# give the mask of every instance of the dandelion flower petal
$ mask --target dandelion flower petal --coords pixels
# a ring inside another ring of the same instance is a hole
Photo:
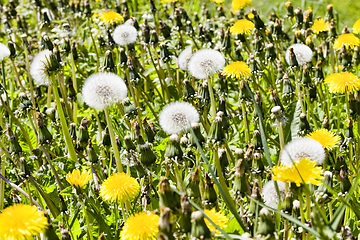
[[[246,63],[241,61],[239,61],[231,63],[223,69],[222,73],[224,76],[231,77],[238,79],[246,78],[244,79],[246,79],[251,76],[251,71],[247,64]]]
[[[339,73],[334,73],[325,78],[325,84],[326,82],[329,86],[329,91],[332,93],[345,93],[346,90],[352,93],[359,90],[360,88],[360,81],[358,77],[353,74],[349,72],[343,72]]]
[[[360,19],[358,19],[354,24],[352,28],[353,33],[358,34],[360,33]]]
[[[228,221],[228,218],[220,212],[217,212],[214,207],[212,210],[205,209],[204,212],[216,225],[223,229],[226,228],[226,225]],[[204,219],[206,224],[210,231],[213,232],[219,233],[219,232],[205,217]]]
[[[152,214],[144,212],[142,212],[134,215],[129,218],[126,222],[120,234],[120,238],[124,240],[149,240],[156,239],[159,231],[159,216]]]
[[[334,43],[333,47],[337,50],[339,50],[343,48],[344,45],[347,49],[349,48],[353,49],[355,46],[359,46],[360,44],[360,39],[358,38],[354,35],[350,33],[346,33],[348,34],[344,34],[340,35]]]
[[[317,141],[326,149],[330,149],[334,147],[338,144],[340,143],[340,137],[334,133],[326,129],[319,129],[315,131],[306,136],[307,137],[313,139]]]
[[[72,185],[70,186],[82,188],[84,186],[90,181],[91,177],[91,175],[87,170],[83,169],[83,170],[81,173],[79,169],[74,169],[72,173],[68,173],[66,176],[66,180]]]
[[[324,20],[325,19],[316,19],[314,23],[311,28],[311,31],[312,29],[314,33],[319,34],[321,32],[325,32],[329,30],[329,26],[328,25]]]
[[[251,33],[254,28],[254,23],[246,19],[240,19],[230,28],[230,32],[234,34],[247,34]]]

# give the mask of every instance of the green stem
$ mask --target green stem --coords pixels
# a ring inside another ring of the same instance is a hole
[[[55,74],[52,74],[51,76],[53,88],[53,92],[55,97],[56,103],[56,107],[59,114],[60,119],[61,123],[62,130],[65,140],[66,145],[68,149],[70,156],[70,157],[73,161],[78,162],[78,161],[74,146],[73,145],[72,140],[70,136],[68,127],[63,110],[57,88],[57,82],[56,84]]]
[[[75,63],[72,51],[71,54],[71,66],[72,76],[73,84],[75,92],[77,94],[78,91],[77,81],[76,76],[75,67]],[[73,116],[73,120],[76,125],[77,121],[77,101],[75,98],[73,107],[74,109]],[[76,99],[77,97],[77,95],[76,95]]]
[[[110,137],[111,141],[111,144],[113,149],[116,162],[118,172],[123,172],[123,167],[122,169],[121,161],[120,157],[119,152],[115,138],[115,135],[110,117],[108,109],[104,109],[104,111],[108,127]]]
[[[213,119],[215,118],[217,113],[216,108],[216,103],[214,94],[213,89],[213,84],[211,76],[208,80],[208,88],[210,95],[211,104],[212,114]]]
[[[246,106],[245,105],[245,101],[243,101],[245,100],[241,101],[242,111],[243,115],[245,128],[245,139],[247,143],[251,143],[250,130],[247,114]]]
[[[92,229],[89,219],[87,212],[87,208],[88,207],[84,206],[84,212],[83,210],[84,217],[86,221],[87,227],[87,233],[89,237],[90,240],[93,240]]]
[[[4,206],[4,197],[5,197],[4,193],[5,187],[5,183],[3,179],[0,179],[0,211],[2,211]],[[2,152],[0,149],[0,159],[1,175],[4,176],[5,176],[5,158],[4,160],[2,156]]]
[[[281,150],[284,149],[285,144],[284,141],[284,132],[283,127],[280,121],[279,120],[277,124],[278,126],[279,136],[280,144],[280,148]]]

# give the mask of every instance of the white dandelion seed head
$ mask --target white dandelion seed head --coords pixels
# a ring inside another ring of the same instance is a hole
[[[132,44],[136,41],[137,37],[137,31],[135,27],[130,24],[123,24],[116,27],[113,33],[113,38],[115,42],[119,45],[124,46],[131,44]]]
[[[225,60],[223,55],[218,51],[211,49],[202,49],[193,54],[188,63],[188,69],[193,77],[200,79],[206,79],[210,77],[224,68],[225,64]]]
[[[293,160],[294,161],[298,161],[302,159],[303,158],[308,158],[313,161],[316,161],[317,165],[322,165],[325,159],[325,151],[321,144],[317,141],[313,139],[309,138],[297,138],[286,144],[285,148],[281,151],[280,158],[282,164],[285,165],[291,165]]]
[[[265,204],[266,205],[273,208],[277,209],[278,205],[278,197],[273,180],[271,180],[264,185],[262,189],[262,193],[261,194]],[[277,181],[278,186],[281,200],[284,198],[285,194],[285,183],[281,181]]]
[[[122,79],[117,75],[113,73],[107,72],[101,72],[93,74],[87,78],[83,86],[82,91],[84,102],[91,107],[99,110],[103,110],[109,107],[113,104],[117,102],[121,101],[127,97],[127,89],[126,85]]]
[[[159,123],[163,130],[169,134],[179,134],[188,131],[191,126],[191,123],[198,122],[199,120],[199,115],[197,111],[194,106],[187,102],[172,102],[165,106],[161,112],[159,118]]]
[[[188,63],[190,59],[192,56],[192,47],[190,46],[188,47],[180,53],[180,54],[178,58],[178,60],[179,68],[183,70],[187,70],[188,68]]]
[[[43,85],[47,86],[50,84],[50,80],[46,72],[45,68],[46,68],[45,64],[49,61],[50,54],[53,53],[49,50],[44,50],[40,52],[34,57],[34,58],[30,66],[30,73],[36,85],[39,86]]]
[[[9,56],[11,55],[9,54],[11,54],[9,49],[5,44],[1,43],[0,44],[0,61],[1,61],[5,58]]]
[[[287,63],[290,64],[290,48],[292,48],[296,57],[298,64],[302,66],[303,65],[307,62],[309,62],[312,60],[313,54],[312,50],[306,45],[304,44],[292,44],[287,50],[285,54],[285,58]]]
[[[294,200],[293,203],[293,208],[300,208],[300,201],[296,200]]]

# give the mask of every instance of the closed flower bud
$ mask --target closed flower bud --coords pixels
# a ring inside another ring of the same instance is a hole
[[[210,178],[206,173],[205,175],[205,184],[203,192],[203,204],[205,209],[209,209],[210,210],[215,207],[217,207],[217,195],[213,186],[213,183]]]
[[[38,136],[39,144],[41,145],[45,144],[49,144],[52,140],[53,138],[47,127],[44,123],[42,116],[43,115],[39,112],[36,112],[36,123],[38,127]]]
[[[14,42],[10,41],[8,41],[8,48],[10,52],[10,56],[8,56],[12,59],[14,59],[16,55],[15,44]]]
[[[127,151],[133,150],[137,149],[136,148],[134,144],[133,141],[132,141],[130,136],[125,136],[124,139],[125,147]]]
[[[252,13],[254,17],[253,21],[254,19],[254,24],[256,29],[261,30],[259,29],[263,29],[265,28],[265,24],[264,23],[260,18],[260,17],[257,13],[257,11],[253,8],[252,7],[251,12]]]
[[[313,130],[310,127],[310,125],[307,119],[307,118],[306,114],[302,113],[300,115],[300,119],[298,135],[302,137],[303,137],[310,133]]]
[[[147,19],[145,19],[144,24],[142,26],[142,34],[143,40],[145,43],[149,43],[150,41],[150,28],[147,22]]]
[[[189,100],[187,99],[191,99],[195,95],[195,91],[188,79],[186,79],[183,81],[182,88],[183,98]]]
[[[263,208],[260,212],[259,214],[260,216],[260,220],[258,228],[257,233],[263,236],[273,236],[275,231],[275,225],[273,222],[273,218],[267,208]]]
[[[221,144],[224,140],[225,142],[225,134],[223,129],[222,118],[221,116],[216,116],[213,120],[208,135],[208,139],[211,143],[216,144],[216,143]]]
[[[186,192],[188,197],[197,203],[198,203],[201,197],[200,192],[199,186],[200,182],[199,170],[200,169],[196,168],[195,169],[191,174],[190,180],[187,187],[186,188]]]
[[[183,157],[183,152],[180,146],[179,136],[176,134],[172,134],[169,138],[169,140],[166,148],[165,157],[169,158],[174,160],[181,161]]]
[[[151,150],[150,145],[148,143],[144,143],[146,144],[140,145],[140,155],[141,153],[140,161],[144,166],[148,167],[152,166],[155,162],[156,161],[156,157],[155,153]]]
[[[18,94],[18,98],[20,99],[20,104],[19,106],[22,111],[26,112],[31,109],[33,108],[33,106],[31,100],[27,97],[26,93],[23,92]]]
[[[92,143],[90,139],[89,140],[87,150],[88,158],[91,163],[94,164],[98,163],[98,159],[99,160],[96,152],[92,146]]]
[[[180,224],[179,222],[181,232],[186,233],[190,233],[191,231],[191,219],[192,207],[190,203],[186,194],[182,194],[184,195],[181,195],[181,213]]]
[[[150,142],[154,142],[156,133],[153,130],[149,125],[146,118],[147,117],[143,118],[142,122],[146,137],[147,141]]]
[[[165,43],[161,43],[160,46],[160,57],[162,61],[166,63],[170,61],[171,59],[171,54],[166,44]]]
[[[352,138],[353,140],[354,136],[353,125],[353,121],[351,117],[348,120],[348,122],[346,126],[346,135],[345,133],[346,138]]]
[[[161,21],[159,22],[160,26],[159,27],[162,34],[165,39],[167,39],[171,38],[171,30],[169,26],[163,21]]]
[[[315,197],[317,202],[321,204],[324,204],[329,202],[333,199],[331,199],[332,194],[329,192],[327,186],[326,188],[326,184],[329,188],[333,189],[333,185],[332,180],[333,182],[333,176],[331,172],[329,171],[325,171],[324,175],[325,179],[324,180],[324,184],[320,185],[318,189],[315,192]]]
[[[113,52],[109,50],[108,49],[105,53],[105,58],[103,68],[104,72],[105,71],[116,73],[116,66],[114,62],[114,59]]]
[[[175,239],[173,235],[172,228],[172,224],[170,220],[171,217],[170,208],[166,207],[161,207],[160,212],[161,212],[159,220],[159,235],[161,235],[166,239],[171,240]]]
[[[123,103],[124,108],[125,116],[130,117],[128,118],[133,119],[137,116],[138,112],[136,108],[131,102],[129,98],[125,98],[122,103]]]
[[[293,199],[292,194],[293,193],[290,192],[286,193],[284,198],[281,204],[281,208],[282,212],[287,213],[285,214],[290,214],[292,212],[293,206]]]
[[[66,79],[68,80],[66,80],[67,86],[67,92],[68,98],[71,102],[72,101],[76,100],[76,95],[77,95],[73,85],[73,81],[72,81],[71,77],[67,77]]]
[[[159,203],[160,207],[167,207],[171,209],[172,211],[177,212],[180,210],[180,202],[179,195],[172,190],[169,182],[166,177],[162,177],[160,180],[159,185],[159,192],[158,190],[159,198]]]
[[[193,239],[200,239],[204,240],[207,239],[211,239],[211,233],[204,220],[204,216],[203,216],[202,212],[198,211],[194,212],[193,212],[191,216],[192,220],[191,237]]]
[[[351,188],[351,184],[347,174],[345,170],[344,171],[344,166],[341,166],[340,174],[339,178],[340,182],[340,189],[343,194],[347,193],[350,189]]]
[[[76,129],[76,124],[74,123],[70,123],[69,132],[71,138],[73,142],[75,142],[77,138]]]
[[[78,131],[77,144],[83,149],[87,146],[89,139],[88,124],[90,120],[86,119],[88,118],[83,118],[80,124]]]
[[[7,124],[6,127],[7,132],[8,136],[9,144],[9,152],[12,154],[19,154],[23,152],[21,146],[20,146],[16,137],[11,129],[9,124]]]
[[[256,179],[253,184],[252,192],[250,197],[256,200],[261,202],[260,188],[258,183],[257,179]],[[256,208],[257,204],[254,200],[250,200],[249,211],[251,214],[255,214],[256,212]],[[260,209],[260,207],[258,207],[258,212]]]
[[[141,178],[145,176],[146,175],[145,171],[143,167],[137,159],[136,155],[134,151],[135,150],[130,150],[131,158],[133,162],[135,168],[137,172],[139,178]]]

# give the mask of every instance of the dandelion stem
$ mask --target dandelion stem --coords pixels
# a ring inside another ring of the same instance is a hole
[[[108,127],[110,137],[111,141],[111,144],[113,149],[116,162],[118,172],[123,172],[123,167],[122,169],[121,161],[120,157],[119,152],[115,138],[115,134],[113,128],[110,116],[108,109],[104,109],[104,111]]]
[[[210,94],[211,106],[213,120],[215,118],[217,113],[216,110],[216,103],[214,94],[213,89],[213,84],[211,76],[208,80],[208,89]]]

